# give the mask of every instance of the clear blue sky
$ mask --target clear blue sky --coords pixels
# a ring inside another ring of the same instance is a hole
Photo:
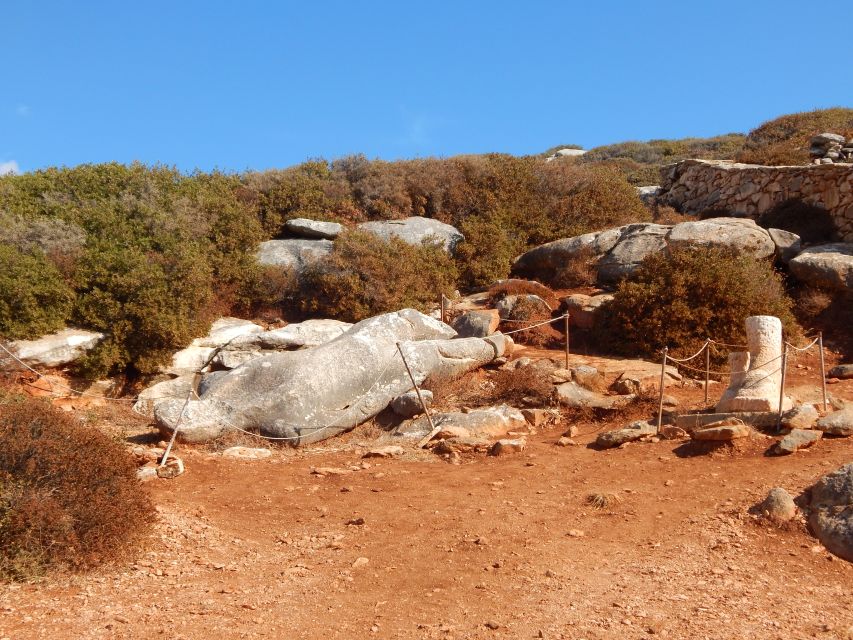
[[[182,169],[258,169],[287,166],[313,157],[332,158],[355,152],[386,159],[479,152],[536,153],[556,144],[575,143],[586,147],[632,139],[697,136],[747,130],[779,114],[830,106],[853,106],[853,57],[849,45],[853,0],[794,1],[790,0],[564,1],[336,1],[316,2],[147,0],[143,2],[69,1],[6,2],[0,14],[0,38],[6,59],[0,79],[0,167],[25,169],[116,160],[175,165]]]

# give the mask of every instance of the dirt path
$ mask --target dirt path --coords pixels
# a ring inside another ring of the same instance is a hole
[[[853,439],[825,439],[813,449],[784,458],[763,456],[766,441],[741,454],[685,457],[681,443],[662,441],[600,452],[587,447],[600,425],[581,424],[580,447],[554,446],[565,425],[553,427],[532,438],[525,454],[506,458],[477,457],[454,466],[422,451],[391,460],[363,460],[358,434],[309,452],[276,451],[268,461],[241,462],[183,447],[188,473],[176,479],[148,484],[162,519],[150,548],[133,563],[86,576],[54,577],[38,584],[4,586],[0,592],[0,638],[375,638],[813,638],[853,638],[853,565],[829,555],[800,523],[782,530],[757,524],[746,511],[776,485],[797,494],[818,477],[853,459]],[[598,511],[584,503],[590,492],[619,496],[610,507]],[[795,370],[790,381],[806,388],[814,370]],[[853,398],[853,380],[831,387],[837,397]],[[701,390],[674,389],[683,403],[698,402]],[[344,475],[311,473],[322,466],[349,470]]]

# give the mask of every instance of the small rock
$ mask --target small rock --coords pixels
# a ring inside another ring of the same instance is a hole
[[[791,454],[801,449],[810,447],[823,437],[822,431],[813,430],[793,429],[790,433],[783,438],[780,442],[775,445],[773,452],[778,455],[784,455]]]
[[[621,429],[601,433],[596,439],[596,443],[599,447],[606,448],[612,448],[647,437],[655,435],[657,431],[657,427],[646,421],[636,421]]]
[[[834,367],[828,372],[828,377],[832,378],[847,379],[853,379],[853,364],[842,364]]]
[[[357,569],[365,566],[369,563],[369,559],[365,557],[359,557],[352,563],[352,568]]]
[[[489,455],[496,456],[512,455],[523,452],[526,446],[526,439],[522,438],[516,439],[503,439],[496,441],[489,451]]]
[[[569,537],[573,537],[577,538],[585,536],[585,532],[581,530],[577,529],[570,529],[567,534]]]
[[[137,479],[142,482],[146,482],[154,479],[158,477],[157,471],[157,467],[142,467],[137,470]]]
[[[270,457],[272,453],[271,449],[261,448],[252,448],[239,446],[235,446],[224,450],[221,455],[225,457],[250,460],[262,459]]]
[[[830,413],[816,422],[815,428],[829,435],[842,436],[849,436],[853,435],[853,406],[842,410]]]
[[[362,526],[365,524],[365,520],[362,516],[357,518],[351,519],[345,523],[348,526]]]
[[[548,413],[545,409],[526,408],[521,410],[521,412],[528,424],[534,427],[539,427],[546,423],[548,418]]]
[[[688,432],[683,428],[671,425],[662,425],[660,434],[665,438],[671,440],[681,440],[689,438]]]
[[[576,425],[572,425],[562,434],[564,437],[573,438],[579,435],[580,431]]]
[[[166,465],[158,467],[156,473],[159,478],[170,479],[174,478],[184,473],[185,469],[184,464],[180,458],[170,457],[166,464]]]
[[[781,428],[792,430],[797,429],[810,429],[814,426],[820,416],[813,404],[804,404],[789,410],[782,415]]]
[[[767,497],[756,507],[760,514],[774,522],[779,523],[783,523],[792,519],[797,514],[797,508],[792,497],[784,488],[777,487],[770,490]]]
[[[693,432],[692,439],[700,441],[729,441],[749,436],[751,432],[751,428],[736,418],[731,418],[719,422],[713,423],[703,428]]]
[[[404,449],[400,446],[394,445],[390,445],[372,449],[362,456],[364,458],[387,458],[394,457],[404,454]]]
[[[556,444],[561,447],[578,446],[578,443],[574,440],[568,437],[563,436],[557,440]]]

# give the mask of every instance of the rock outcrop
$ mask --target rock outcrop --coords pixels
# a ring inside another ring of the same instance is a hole
[[[500,333],[488,338],[451,339],[456,333],[448,326],[410,308],[364,320],[336,339],[311,349],[278,353],[261,357],[231,371],[214,373],[200,387],[200,399],[189,402],[177,435],[183,440],[198,442],[217,437],[233,427],[260,432],[268,436],[287,439],[293,445],[315,442],[351,429],[384,409],[393,399],[409,390],[411,385],[396,346],[401,341],[408,362],[417,383],[453,377],[483,365],[503,355],[512,342]],[[155,418],[162,431],[170,435],[180,415],[183,400],[170,400],[155,405]]]
[[[105,336],[101,333],[69,328],[52,334],[46,335],[34,340],[17,340],[5,344],[6,348],[17,358],[28,366],[32,367],[53,368],[65,366],[80,358],[96,346]],[[0,349],[0,367],[7,369],[23,368],[16,361],[5,352]]]
[[[569,262],[579,258],[589,259],[597,271],[597,281],[604,285],[612,284],[632,273],[647,256],[675,249],[701,249],[709,247],[723,247],[749,254],[760,259],[771,258],[777,251],[777,246],[769,232],[748,219],[728,218],[713,218],[708,220],[684,222],[674,225],[664,225],[649,223],[632,224],[604,231],[554,241],[534,248],[517,258],[513,266],[514,273],[540,277],[546,281],[551,281],[555,274]]]
[[[296,218],[288,220],[285,224],[285,228],[294,235],[299,237],[313,239],[324,239],[333,240],[344,231],[343,225],[334,222],[318,221],[305,218]]]
[[[853,562],[853,463],[848,463],[839,469],[821,478],[811,489],[809,512],[809,523],[820,541],[829,551],[842,558]]]
[[[298,276],[302,274],[308,266],[328,256],[333,251],[333,241],[322,239],[317,240],[305,239],[280,239],[278,240],[271,240],[260,243],[257,254],[257,259],[260,264],[267,266],[277,266],[288,269]]]
[[[424,240],[438,241],[446,251],[451,254],[455,253],[457,245],[464,240],[464,235],[451,225],[429,218],[415,216],[399,220],[373,221],[360,224],[358,228],[385,240],[396,237],[412,245],[420,245]]]
[[[841,291],[853,292],[853,242],[846,243],[832,243],[810,247],[804,250],[791,260],[788,265],[790,270],[796,278],[809,284]]]

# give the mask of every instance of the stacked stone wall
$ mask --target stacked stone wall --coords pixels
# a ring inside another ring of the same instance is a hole
[[[658,202],[671,206],[683,213],[694,214],[714,212],[718,215],[744,215],[754,219],[786,202],[799,201],[827,211],[832,219],[840,239],[845,242],[853,242],[853,164],[830,164],[777,167],[741,164],[725,161],[686,160],[663,169],[661,189],[657,197]]]

